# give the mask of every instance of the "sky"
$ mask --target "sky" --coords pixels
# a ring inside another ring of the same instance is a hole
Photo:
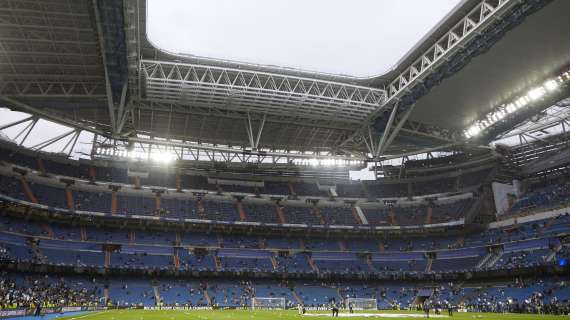
[[[167,51],[211,58],[285,67],[318,72],[364,77],[379,75],[389,70],[425,35],[458,4],[459,0],[222,0],[148,0],[147,36],[154,45]]]

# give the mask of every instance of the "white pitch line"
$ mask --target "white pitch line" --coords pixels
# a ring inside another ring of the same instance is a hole
[[[71,320],[72,320],[84,318],[90,316],[97,314],[101,314],[107,312],[105,311],[100,312],[102,311],[97,312],[97,311],[95,312],[87,313],[87,314],[77,317],[73,317],[68,319]]]

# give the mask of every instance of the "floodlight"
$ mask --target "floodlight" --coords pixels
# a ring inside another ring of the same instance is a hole
[[[542,97],[545,93],[545,89],[542,87],[538,87],[529,91],[528,96],[530,99],[535,100],[536,100]]]
[[[549,80],[545,82],[544,85],[545,88],[550,91],[553,91],[557,89],[559,85],[555,80]]]

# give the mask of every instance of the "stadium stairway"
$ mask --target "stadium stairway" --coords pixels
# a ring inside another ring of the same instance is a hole
[[[21,181],[22,187],[25,193],[29,200],[33,203],[38,203],[38,201],[32,190],[30,186],[26,180],[23,176],[20,176],[19,179]]]
[[[395,212],[393,206],[389,211],[390,222],[391,226],[398,226],[398,223]]]
[[[237,201],[236,203],[236,207],[237,207],[240,219],[240,221],[244,222],[247,221],[247,215],[244,207],[241,201]]]
[[[293,183],[291,182],[289,182],[288,185],[289,190],[290,194],[290,195],[295,196],[296,194],[295,190],[294,189]]]
[[[181,193],[182,191],[182,179],[180,173],[176,173],[175,178],[175,182],[176,192]]]
[[[292,290],[292,295],[298,304],[303,305],[304,305],[304,301],[301,298],[296,291]]]
[[[201,290],[205,300],[206,300],[209,306],[213,305],[212,304],[212,300],[209,294],[207,289],[203,289]]]
[[[378,242],[378,247],[380,252],[383,253],[385,252],[385,246],[383,242],[381,241]]]
[[[111,258],[112,252],[110,247],[106,247],[104,253],[105,254],[104,259],[104,264],[105,268],[108,268],[111,264]]]
[[[492,267],[499,261],[503,254],[503,250],[501,249],[497,249],[494,253],[493,257],[490,259],[486,266],[486,268],[490,268]]]
[[[299,241],[299,245],[301,250],[306,250],[306,247],[304,239],[300,238]]]
[[[66,198],[68,209],[73,210],[75,209],[75,207],[73,193],[69,186],[65,188]]]
[[[432,257],[428,257],[425,269],[426,274],[427,273],[431,272],[432,267],[433,263],[433,259]]]
[[[215,266],[217,271],[221,271],[222,267],[222,265],[221,261],[219,257],[214,255],[213,257],[212,255],[214,262]]]
[[[368,266],[370,271],[373,272],[377,272],[377,270],[374,266],[372,262],[370,257],[369,256],[366,260],[366,262]]]
[[[157,304],[161,301],[159,286],[155,284],[153,284],[152,288],[153,290],[155,301]]]
[[[369,223],[361,208],[358,206],[356,205],[352,207],[353,216],[354,214],[355,218],[355,221],[356,219],[359,223],[360,224],[365,225],[369,225]]]
[[[426,211],[425,224],[432,224],[433,216],[433,209],[430,204],[430,206],[427,207]]]
[[[493,254],[492,252],[489,252],[476,264],[475,268],[478,269],[483,269],[487,264],[491,258],[492,258]]]
[[[558,253],[562,248],[562,246],[563,245],[559,244],[557,246],[553,248],[544,261],[550,263],[554,261],[555,260]]]
[[[306,258],[309,265],[314,272],[319,273],[319,271],[318,267],[315,262],[311,257],[307,255]]]
[[[344,239],[340,239],[336,242],[338,242],[339,249],[342,251],[347,251],[347,245],[345,240]]]
[[[36,161],[38,169],[44,177],[45,175],[46,177],[46,171],[44,163],[42,158],[37,158]]]
[[[424,288],[419,290],[412,303],[412,305],[416,306],[422,304],[433,295],[433,289],[431,288]]]
[[[157,211],[161,209],[161,196],[159,192],[158,191],[155,195],[155,208]]]
[[[283,210],[283,207],[279,205],[276,205],[276,210],[278,221],[281,224],[285,224],[287,223],[285,217]]]
[[[88,240],[87,231],[85,227],[86,226],[81,226],[80,229],[80,240],[82,241],[86,241]]]
[[[178,230],[175,234],[175,244],[176,246],[180,246],[182,243],[182,237],[179,231]]]
[[[496,248],[486,255],[476,266],[477,269],[485,269],[493,267],[499,260],[502,256],[504,251],[500,248]]]
[[[272,254],[270,257],[271,265],[272,263],[273,270],[277,271],[279,267],[279,265],[274,255]]]
[[[47,224],[42,224],[41,227],[49,238],[52,239],[56,238],[55,237],[54,232],[50,225],[46,223]]]
[[[205,211],[203,201],[200,197],[200,199],[198,199],[196,205],[198,217],[201,219],[205,219]]]
[[[313,211],[314,215],[315,215],[322,225],[326,225],[327,223],[326,219],[325,218],[322,214],[320,208],[315,206],[312,211]]]
[[[173,264],[176,269],[180,269],[180,260],[178,250],[179,252],[179,248],[174,248],[173,254],[172,256],[173,260]]]
[[[36,241],[30,241],[29,244],[33,254],[34,258],[41,263],[45,264],[48,262],[47,258],[41,251]]]
[[[116,214],[117,212],[118,204],[117,195],[117,191],[114,190],[111,194],[111,214]]]
[[[259,249],[266,249],[267,247],[267,240],[264,238],[259,238]]]

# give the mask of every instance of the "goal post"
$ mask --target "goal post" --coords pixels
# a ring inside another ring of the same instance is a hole
[[[286,309],[286,299],[283,297],[253,297],[252,300],[252,309]]]
[[[378,309],[377,304],[377,300],[373,298],[346,298],[345,301],[345,306],[348,310],[350,305],[352,305],[353,310],[376,310]]]

